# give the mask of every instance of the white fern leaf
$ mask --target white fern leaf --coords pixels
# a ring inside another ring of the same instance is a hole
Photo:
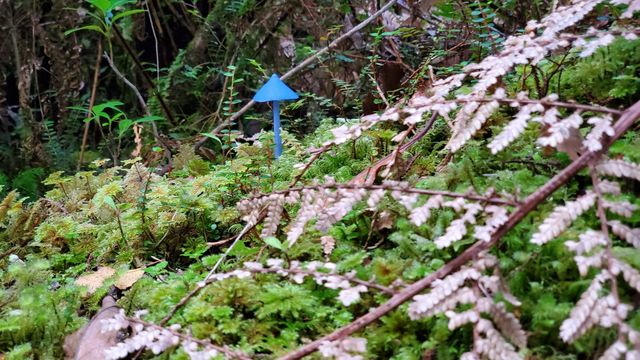
[[[531,242],[538,245],[541,245],[546,243],[559,235],[567,229],[575,219],[594,206],[597,197],[594,192],[588,191],[587,193],[573,201],[567,202],[565,205],[556,207],[553,211],[544,221],[540,226],[538,230],[532,237]]]
[[[503,303],[495,303],[492,299],[486,298],[478,299],[477,306],[478,311],[488,314],[493,322],[497,327],[505,338],[506,338],[513,344],[520,348],[526,347],[527,336],[518,319],[511,313],[507,311]]]
[[[474,136],[477,131],[480,130],[489,117],[499,108],[499,102],[494,100],[486,103],[479,107],[471,120],[464,124],[464,127],[451,138],[448,147],[453,152],[455,152],[461,148],[470,138]]]
[[[437,195],[430,197],[424,205],[415,208],[411,211],[410,218],[411,222],[415,224],[416,226],[420,226],[426,222],[430,218],[431,214],[431,210],[439,208],[444,202],[444,198],[440,195]]]
[[[452,221],[445,231],[445,234],[437,238],[434,242],[439,249],[445,248],[462,239],[467,234],[467,224],[474,224],[476,221],[476,215],[481,211],[482,207],[477,204],[466,204],[465,207],[467,210],[464,215],[460,218]]]
[[[623,341],[618,340],[611,345],[603,354],[598,360],[617,360],[621,359],[628,349],[627,345]]]
[[[625,177],[633,179],[640,181],[640,165],[635,163],[630,162],[623,160],[606,160],[601,162],[597,165],[597,169],[600,174],[605,175],[620,177]]]
[[[461,288],[468,279],[477,280],[482,275],[478,271],[472,268],[465,268],[442,279],[434,281],[430,293],[415,296],[412,303],[409,306],[408,312],[411,319],[416,319],[432,315],[436,313],[454,309],[458,303],[468,303],[475,300],[476,296],[470,288]]]
[[[353,206],[362,200],[367,194],[366,190],[362,189],[339,189],[338,192],[340,198],[332,206],[328,208],[319,215],[315,228],[322,232],[327,232],[332,225],[343,218],[348,213],[352,210]]]
[[[633,229],[627,226],[616,220],[609,221],[609,225],[613,233],[623,240],[630,244],[636,248],[640,248],[640,229]]]
[[[488,144],[488,148],[491,150],[492,154],[496,154],[501,151],[509,145],[523,133],[527,126],[534,112],[540,112],[544,110],[544,108],[541,104],[535,103],[537,104],[530,104],[523,106],[515,116],[492,141]]]
[[[580,299],[573,309],[571,310],[570,315],[562,324],[560,330],[560,338],[567,343],[572,342],[587,331],[598,322],[601,314],[608,306],[602,300],[599,295],[604,282],[608,279],[608,275],[603,271],[592,280],[588,289],[582,294]]]
[[[452,331],[460,327],[470,323],[476,323],[480,318],[479,314],[474,310],[470,310],[459,313],[452,311],[448,311],[444,313],[449,319],[448,325],[448,329]]]
[[[263,224],[263,228],[261,234],[261,238],[266,238],[275,234],[279,225],[283,210],[283,206],[285,201],[284,196],[279,194],[269,195],[270,202],[268,206],[267,214]]]
[[[496,230],[508,220],[508,213],[506,209],[500,206],[490,205],[485,208],[485,212],[486,212],[492,215],[486,220],[485,225],[480,226],[476,226],[474,230],[474,237],[479,240],[484,241],[490,241],[491,237]]]
[[[605,236],[602,232],[598,231],[591,230],[587,230],[586,232],[579,235],[579,242],[569,241],[565,242],[565,246],[576,254],[581,255],[589,252],[598,246],[604,246],[607,244],[607,240]]]
[[[625,217],[630,218],[633,214],[633,212],[637,210],[637,206],[625,200],[623,201],[615,201],[601,200],[604,207],[613,213]]]
[[[606,194],[615,195],[619,195],[621,194],[621,190],[619,182],[602,179],[598,182],[598,189],[599,189],[601,193]]]
[[[537,142],[541,145],[546,146],[557,147],[569,139],[573,135],[573,131],[579,128],[583,121],[583,119],[579,113],[575,112],[566,118],[553,124],[548,130],[548,136],[540,137]]]
[[[495,329],[490,321],[485,319],[481,319],[477,322],[476,329],[480,334],[484,335],[483,339],[476,340],[474,346],[476,350],[491,360],[518,359],[524,359],[521,355],[516,352],[514,347],[504,339],[500,333]]]
[[[618,271],[622,273],[623,277],[627,283],[637,291],[640,292],[640,272],[634,268],[623,261],[618,259],[610,260],[615,268],[614,273],[618,273]]]
[[[603,135],[613,136],[614,130],[612,126],[612,120],[611,116],[604,116],[602,117],[593,117],[589,118],[588,123],[593,125],[592,129],[586,136],[583,142],[584,146],[590,151],[598,151],[602,149],[602,141]]]

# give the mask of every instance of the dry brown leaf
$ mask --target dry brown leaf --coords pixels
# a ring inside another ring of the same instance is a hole
[[[116,271],[112,267],[104,266],[106,267],[101,267],[95,272],[78,277],[75,282],[76,285],[88,287],[88,295],[92,294],[108,279],[114,275]]]
[[[135,284],[144,274],[144,269],[133,269],[128,271],[118,278],[115,284],[116,287],[121,290],[125,290],[129,288]]]

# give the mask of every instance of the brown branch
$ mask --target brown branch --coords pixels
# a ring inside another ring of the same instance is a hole
[[[337,38],[324,48],[318,51],[288,71],[280,77],[281,80],[285,80],[295,75],[299,72],[318,60],[322,55],[337,47],[340,43],[349,38],[354,34],[362,29],[392,7],[398,0],[389,0],[386,4],[373,14],[359,24]],[[250,100],[249,102],[228,119],[222,122],[214,129],[209,133],[214,135],[218,133],[232,122],[239,118],[256,104],[255,100]],[[197,151],[208,139],[208,137],[203,137],[194,144]]]
[[[506,223],[496,230],[489,242],[477,242],[468,248],[458,256],[430,275],[412,284],[398,293],[385,303],[357,319],[351,323],[323,337],[305,345],[283,356],[278,360],[290,360],[299,359],[316,351],[321,344],[327,341],[334,341],[348,336],[362,329],[393,310],[428,288],[435,280],[440,279],[455,271],[482,252],[497,244],[504,235],[511,230],[527,215],[559,188],[565,184],[581,170],[585,168],[591,161],[612,145],[614,141],[627,131],[640,116],[640,100],[625,111],[614,127],[615,132],[613,136],[603,141],[603,149],[597,152],[587,151],[535,192],[525,199],[524,203],[510,215]]]

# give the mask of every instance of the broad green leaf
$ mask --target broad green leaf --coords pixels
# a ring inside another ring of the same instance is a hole
[[[100,26],[96,25],[88,25],[77,28],[74,28],[70,30],[65,31],[64,34],[66,36],[73,33],[78,31],[85,30],[95,31],[100,33],[105,36],[107,36],[105,32]]]
[[[267,237],[264,241],[266,244],[277,249],[282,250],[283,250],[283,246],[279,239],[278,239],[275,237]]]
[[[87,2],[88,2],[104,13],[106,13],[112,6],[112,2],[108,0],[87,0]]]
[[[126,17],[127,17],[140,13],[145,12],[145,10],[141,9],[135,9],[133,10],[128,10],[117,14],[112,18],[111,22],[114,23],[120,19]]]
[[[201,133],[201,135],[207,137],[216,141],[222,146],[223,145],[221,139],[215,135],[210,133]]]
[[[117,207],[112,197],[110,196],[105,196],[103,199],[104,203],[110,206],[112,209],[117,210]]]
[[[166,261],[161,261],[159,263],[144,269],[144,272],[150,275],[151,276],[155,276],[159,275],[164,272],[164,269],[168,266],[168,262]]]
[[[119,137],[122,137],[133,124],[134,123],[132,120],[128,119],[123,119],[125,120],[120,121],[118,125],[119,125],[118,132]]]

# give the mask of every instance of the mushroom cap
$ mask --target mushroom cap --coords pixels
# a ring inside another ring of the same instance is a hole
[[[257,102],[267,102],[271,101],[292,100],[298,99],[298,95],[281,80],[277,74],[273,74],[269,80],[258,90],[253,98]]]

